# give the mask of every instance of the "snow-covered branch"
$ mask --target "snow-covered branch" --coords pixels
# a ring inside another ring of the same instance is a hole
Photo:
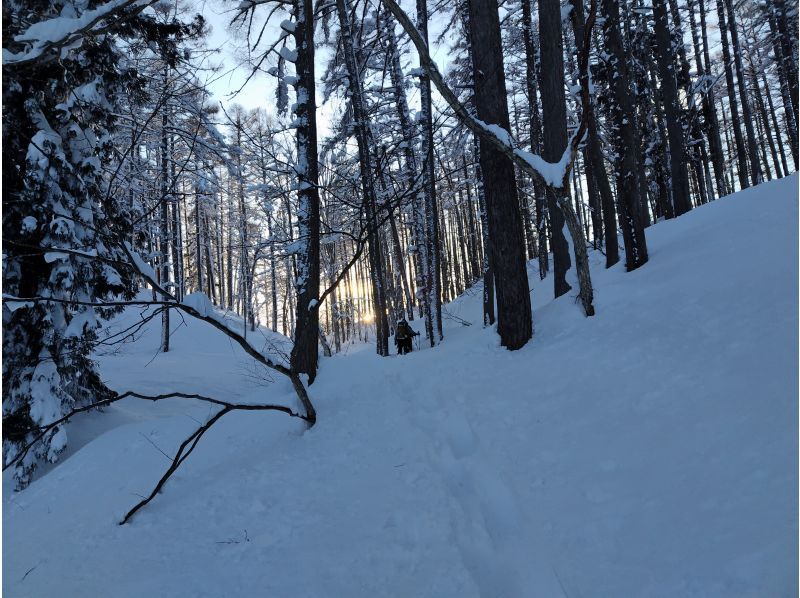
[[[474,117],[445,81],[431,57],[424,39],[411,20],[395,0],[383,0],[385,5],[398,21],[411,39],[420,57],[420,62],[439,92],[462,123],[483,141],[510,158],[526,173],[542,181],[548,186],[554,188],[567,188],[571,169],[579,147],[588,126],[590,93],[588,77],[582,74],[588,71],[589,46],[596,13],[596,0],[592,0],[585,29],[582,52],[579,57],[582,108],[580,124],[570,139],[559,162],[549,163],[540,156],[516,147],[509,132],[497,125],[486,123]]]
[[[28,29],[14,38],[15,42],[31,44],[26,50],[16,53],[3,49],[3,66],[29,65],[44,58],[52,51],[60,51],[62,59],[66,51],[81,44],[85,36],[101,34],[122,18],[131,18],[159,0],[112,0],[94,9],[88,10],[75,17],[61,16],[32,24]]]

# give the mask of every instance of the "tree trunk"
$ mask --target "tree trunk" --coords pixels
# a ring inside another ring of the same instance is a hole
[[[705,130],[709,143],[709,151],[713,168],[718,197],[728,194],[725,178],[725,168],[718,120],[715,108],[716,104],[714,88],[709,79],[712,77],[710,69],[710,60],[703,58],[708,56],[708,50],[706,41],[704,0],[689,0],[689,11],[691,31],[698,77],[702,82],[700,89]],[[699,1],[701,6],[701,19],[704,44],[701,52],[697,29],[697,24],[694,9],[694,1]]]
[[[602,236],[605,240],[606,260],[606,268],[610,268],[619,261],[619,252],[617,240],[616,210],[613,196],[607,176],[594,113],[589,116],[587,133],[586,162],[587,181],[590,189],[594,188],[599,195],[602,206],[602,223],[604,230]],[[583,38],[585,22],[582,0],[571,0],[573,7],[572,15],[575,38],[578,45]],[[592,220],[600,219],[601,214],[597,213],[593,205],[592,214]]]
[[[365,106],[359,66],[357,62],[349,13],[345,0],[336,0],[349,85],[359,157],[361,183],[368,230],[368,251],[370,263],[370,277],[372,282],[374,311],[376,328],[376,346],[378,354],[385,356],[389,355],[388,343],[389,329],[386,311],[387,303],[384,282],[383,261],[378,228],[376,191],[373,169],[372,148],[374,144],[372,138]]]
[[[750,107],[750,103],[745,83],[745,73],[742,60],[742,50],[739,43],[737,25],[732,0],[725,0],[728,19],[728,30],[730,31],[733,48],[734,61],[737,77],[737,81],[742,109],[742,117],[744,121],[746,133],[748,141],[751,181],[753,185],[757,185],[762,179],[757,150],[757,143],[753,123],[754,118]],[[720,21],[720,29],[724,29],[723,21],[721,16]]]
[[[480,139],[473,134],[473,157],[475,164],[475,181],[478,200],[481,228],[481,236],[483,251],[482,267],[483,289],[483,321],[485,327],[495,324],[495,295],[493,262],[487,202],[483,171],[480,158],[482,154]],[[466,4],[460,3],[470,61],[472,68],[473,107],[476,112],[478,111],[476,98],[478,87],[483,84],[478,80],[474,66],[476,62],[472,38],[471,11],[469,0],[465,0]]]
[[[669,144],[672,203],[676,217],[691,210],[691,203],[687,168],[686,141],[680,116],[680,108],[675,74],[674,55],[668,21],[666,6],[664,2],[653,2],[655,40],[657,48],[657,59],[665,119],[666,119],[668,140]]]
[[[494,268],[493,270],[492,248],[487,208],[487,202],[482,169],[480,163],[480,139],[474,138],[473,148],[477,166],[475,170],[482,236],[483,252],[482,268],[483,288],[483,320],[484,326],[493,326],[496,320],[495,311]]]
[[[202,195],[199,183],[196,181],[194,190],[195,204],[195,258],[197,273],[197,291],[204,292],[203,267],[203,256],[202,251],[203,243],[201,210],[202,200]],[[199,163],[196,166],[200,174],[198,175],[202,177],[202,169]]]
[[[778,36],[778,40],[781,48],[782,66],[787,79],[793,112],[794,121],[796,126],[800,121],[800,115],[798,111],[798,88],[797,21],[797,3],[793,3],[791,12],[787,11],[785,0],[774,0],[771,2],[772,14],[775,21]]]
[[[514,166],[509,158],[488,144],[482,143],[480,147],[480,162],[486,199],[487,222],[497,296],[497,328],[503,346],[513,350],[524,346],[532,335],[531,306],[524,251],[523,227],[519,207]],[[478,118],[485,123],[498,125],[506,130],[510,130],[499,18],[497,3],[492,0],[469,0],[469,26],[472,49],[473,71],[475,75],[475,101]]]
[[[559,161],[567,144],[567,127],[562,35],[561,30],[561,12],[559,0],[539,0],[539,25],[541,62],[547,67],[541,69],[540,75],[542,98],[543,141],[542,156],[546,161],[554,163]],[[569,189],[555,189],[551,187],[546,190],[547,207],[551,223],[551,236],[554,276],[554,296],[558,297],[568,292],[571,288],[566,279],[566,273],[571,266],[568,244],[564,235],[564,216],[558,206],[559,200],[569,194]]]
[[[612,117],[615,131],[618,213],[626,254],[626,270],[631,271],[645,264],[648,258],[645,234],[640,214],[640,191],[636,175],[637,170],[636,153],[628,150],[637,144],[634,109],[632,101],[633,95],[630,85],[627,59],[619,29],[619,7],[616,0],[602,0],[601,5],[605,51],[609,54],[611,65]]]
[[[686,154],[692,165],[696,182],[698,204],[708,203],[708,192],[704,178],[702,157],[705,153],[705,143],[699,123],[698,110],[695,104],[689,63],[684,42],[684,33],[679,10],[677,0],[669,0],[670,14],[673,26],[671,31],[672,44],[677,50],[680,68],[680,77],[678,77],[678,86],[683,92],[687,102],[687,108],[681,111],[682,125],[684,129],[685,149]]]
[[[474,207],[472,193],[472,189],[467,168],[466,155],[462,155],[462,171],[464,178],[463,182],[466,188],[467,200],[467,224],[469,232],[468,242],[469,246],[470,270],[471,275],[469,280],[473,281],[482,275],[482,269],[480,265],[480,254],[478,242],[477,227],[475,220]]]
[[[523,34],[526,62],[526,87],[528,96],[530,125],[530,138],[531,150],[535,155],[540,155],[542,151],[542,127],[538,105],[537,70],[537,53],[534,41],[531,0],[521,0],[523,27]],[[540,279],[544,279],[549,269],[548,246],[544,214],[545,189],[539,180],[534,178],[532,182],[534,193],[534,202],[536,213],[536,221],[535,225],[537,233],[539,266]]]
[[[171,159],[170,172],[173,189],[170,202],[172,221],[171,245],[173,260],[173,278],[175,283],[174,294],[179,301],[182,301],[184,294],[184,289],[183,256],[182,251],[179,200],[174,186],[177,182],[176,161]],[[175,156],[175,137],[171,138],[171,154]]]
[[[296,18],[294,37],[297,51],[296,72],[298,81],[295,87],[297,98],[295,113],[299,125],[296,132],[297,154],[298,203],[297,219],[300,248],[297,256],[296,299],[296,318],[293,349],[290,357],[291,369],[295,374],[306,373],[310,385],[315,380],[318,364],[319,315],[318,307],[320,266],[320,211],[318,185],[318,169],[314,56],[314,21],[313,2],[309,0],[295,0]]]
[[[413,146],[416,131],[411,121],[404,84],[404,80],[394,28],[394,21],[385,18],[384,24],[385,38],[387,42],[387,52],[389,56],[390,78],[403,137],[403,148],[405,175],[409,185],[414,184],[418,172],[417,161]],[[427,246],[425,242],[423,209],[424,201],[419,192],[412,195],[412,216],[413,252],[409,250],[411,259],[415,254],[417,259],[412,259],[417,288],[421,295],[419,303],[426,319],[426,331],[430,339],[433,335],[433,319],[431,313],[430,294],[424,291],[426,287],[428,257]]]
[[[162,108],[161,151],[161,185],[160,210],[160,237],[159,241],[160,253],[159,284],[166,290],[169,286],[169,266],[168,262],[169,250],[169,214],[170,192],[171,187],[169,177],[169,140],[168,129],[169,125],[168,106],[166,102]],[[168,352],[170,347],[170,309],[163,309],[162,317],[161,352]],[[168,67],[164,67],[163,81],[165,92],[169,84]],[[168,300],[165,295],[162,300]]]
[[[240,271],[242,294],[242,314],[244,322],[244,335],[246,339],[248,324],[254,330],[254,317],[252,313],[251,299],[252,285],[252,277],[250,273],[249,254],[249,245],[247,225],[247,210],[246,206],[244,173],[242,163],[242,142],[243,124],[241,118],[241,113],[237,113],[236,120],[234,124],[238,151],[236,156],[239,208],[240,264]]]
[[[764,95],[766,98],[770,116],[772,120],[772,127],[775,133],[778,148],[783,169],[784,176],[789,174],[788,162],[786,155],[780,126],[779,126],[773,101],[771,96],[771,92],[763,70],[761,73],[761,78],[764,88]]]
[[[736,148],[739,182],[742,189],[749,187],[747,159],[745,144],[741,128],[741,124],[736,96],[736,91],[733,74],[732,62],[727,34],[727,28],[723,0],[717,0],[717,9],[723,53],[723,58],[732,124]]]
[[[760,117],[761,125],[769,147],[773,162],[774,167],[776,170],[778,179],[783,176],[777,151],[773,138],[769,119],[755,69],[751,60],[749,72],[753,89],[756,107]],[[769,173],[769,165],[765,162],[765,167]]]
[[[420,77],[422,142],[423,169],[423,190],[426,220],[427,266],[429,299],[433,321],[433,333],[430,337],[431,346],[443,340],[442,319],[442,273],[438,208],[436,195],[435,180],[431,88],[430,77],[422,70]],[[417,28],[426,44],[428,44],[428,17],[426,0],[417,0]]]

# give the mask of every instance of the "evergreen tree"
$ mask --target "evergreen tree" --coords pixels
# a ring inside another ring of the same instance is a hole
[[[91,11],[111,10],[106,4],[37,0],[33,2],[5,2],[3,7],[4,59],[3,110],[3,283],[6,294],[50,299],[3,309],[3,402],[4,456],[31,440],[37,429],[61,417],[75,406],[109,397],[113,393],[104,385],[90,356],[102,321],[114,313],[114,309],[96,309],[83,304],[114,298],[131,298],[137,286],[121,245],[129,238],[131,215],[128,203],[108,190],[115,164],[114,113],[125,97],[135,97],[144,82],[127,64],[117,44],[118,35],[143,37],[149,42],[162,45],[165,55],[175,51],[168,42],[169,33],[185,32],[175,23],[162,28],[150,17],[122,10],[114,36],[84,34],[80,42],[61,47],[52,41],[51,19],[73,19],[77,26],[64,36],[76,35],[80,17]],[[68,442],[64,426],[52,430],[15,469],[16,484],[26,486],[39,460],[55,461]]]

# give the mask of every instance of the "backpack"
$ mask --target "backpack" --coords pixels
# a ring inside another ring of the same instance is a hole
[[[397,325],[396,334],[395,333],[396,339],[400,340],[408,338],[412,336],[412,331],[408,323],[402,322]]]

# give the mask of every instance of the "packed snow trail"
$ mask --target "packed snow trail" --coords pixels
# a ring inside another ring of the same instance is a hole
[[[311,392],[320,416],[312,431],[282,414],[232,414],[215,426],[157,498],[124,527],[115,525],[123,513],[156,483],[179,441],[210,413],[207,406],[177,401],[154,405],[129,401],[78,421],[70,428],[70,454],[23,492],[13,495],[4,477],[4,596],[68,596],[473,597],[779,597],[797,595],[797,176],[727,197],[647,230],[651,261],[638,271],[603,270],[600,255],[593,269],[597,316],[584,319],[572,293],[553,302],[551,278],[540,283],[532,270],[535,334],[520,352],[502,350],[495,332],[481,327],[480,288],[446,306],[445,343],[401,357],[377,358],[371,346],[352,346],[347,354],[325,359]],[[102,373],[114,388],[147,392],[180,390],[240,400],[295,403],[288,382],[268,376],[210,326],[190,321],[176,323],[172,352],[157,355],[158,325],[148,329],[138,341],[101,358]]]
[[[484,457],[480,438],[464,414],[467,408],[463,397],[443,394],[438,388],[432,392],[421,392],[398,375],[391,378],[389,382],[402,387],[402,397],[415,397],[416,404],[424,404],[426,409],[410,409],[417,416],[416,424],[430,435],[428,458],[432,467],[442,478],[449,493],[451,522],[453,533],[465,565],[482,596],[525,596],[525,588],[545,589],[545,579],[554,582],[553,573],[542,566],[549,560],[542,550],[535,551],[535,536],[526,520],[526,513],[518,507],[514,490]],[[553,582],[542,595],[557,596],[561,593]]]

